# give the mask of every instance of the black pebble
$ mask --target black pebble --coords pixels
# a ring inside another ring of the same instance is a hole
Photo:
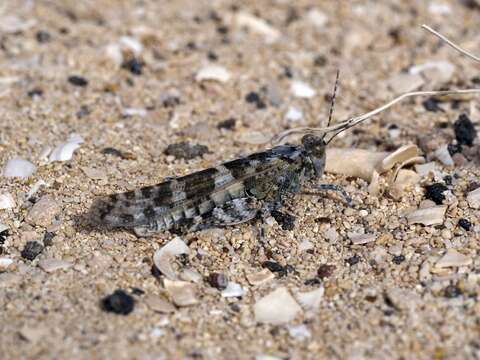
[[[466,114],[461,114],[454,124],[454,129],[456,138],[458,143],[461,145],[473,146],[473,142],[476,137],[476,131],[474,125]]]
[[[215,52],[211,51],[209,51],[207,55],[207,58],[212,61],[216,61],[218,60],[218,56]]]
[[[236,119],[234,118],[229,118],[227,119],[222,121],[217,124],[217,128],[220,129],[232,130],[235,128],[236,124]]]
[[[317,278],[311,278],[313,279],[308,279],[303,283],[308,286],[317,285],[321,284],[321,281]]]
[[[454,298],[458,297],[462,295],[462,290],[456,286],[454,285],[450,285],[446,287],[444,291],[444,296],[447,298]]]
[[[207,280],[210,285],[211,286],[220,290],[222,290],[226,288],[228,284],[228,280],[227,276],[222,273],[212,273],[208,276]]]
[[[46,43],[50,41],[51,40],[51,36],[48,32],[40,30],[40,31],[37,32],[35,36],[37,41],[40,43]]]
[[[43,90],[39,88],[35,88],[29,91],[28,91],[27,95],[32,98],[35,97],[39,97],[43,95]]]
[[[262,263],[262,267],[266,268],[269,270],[274,273],[278,273],[280,277],[286,276],[287,272],[289,272],[293,271],[292,267],[287,265],[285,267],[274,261],[266,261]]]
[[[394,263],[398,265],[405,261],[405,256],[403,255],[397,255],[399,256],[394,256],[392,260]]]
[[[24,249],[21,252],[21,256],[26,259],[31,260],[33,260],[43,251],[44,247],[43,245],[36,241],[28,241],[25,245]]]
[[[429,98],[422,102],[422,104],[425,109],[425,110],[433,112],[443,111],[443,109],[438,106],[439,101],[434,98],[430,98],[432,97]]]
[[[75,75],[68,77],[68,82],[75,86],[82,87],[84,87],[88,85],[88,81],[83,77]]]
[[[6,240],[6,239],[9,235],[9,231],[10,230],[6,229],[0,232],[0,246],[2,246]]]
[[[360,257],[357,255],[355,255],[351,257],[346,259],[345,261],[351,266],[355,265],[360,262]]]
[[[461,153],[462,151],[462,146],[459,144],[448,144],[447,148],[450,155],[452,156],[457,153]]]
[[[164,153],[167,155],[172,155],[178,159],[182,158],[188,160],[192,159],[196,157],[199,157],[210,151],[207,146],[196,144],[191,144],[188,142],[181,142],[179,143],[171,144],[165,149]]]
[[[102,299],[102,309],[108,312],[112,312],[118,314],[126,315],[133,311],[135,302],[134,298],[128,294],[123,290],[115,290],[114,294],[109,295]]]
[[[249,103],[256,104],[256,105],[258,109],[262,109],[266,108],[266,104],[264,102],[260,97],[258,93],[253,91],[249,93],[245,96],[245,99],[248,104]]]
[[[442,203],[445,198],[443,192],[449,189],[443,184],[441,183],[433,183],[435,184],[427,185],[425,188],[425,197],[433,201],[438,205],[442,204]]]
[[[294,230],[296,217],[287,213],[285,213],[275,210],[274,209],[271,213],[272,217],[276,220],[278,224],[280,224],[283,230],[288,230],[286,231],[293,230],[293,228]]]
[[[56,235],[55,233],[51,232],[45,232],[43,239],[43,243],[45,247],[53,245],[53,239]]]
[[[131,72],[132,74],[137,75],[141,75],[143,71],[143,69],[144,63],[136,58],[131,58],[123,63],[122,66],[125,69]]]
[[[327,63],[327,58],[323,55],[317,55],[314,59],[314,65],[320,67],[322,67],[326,65]]]
[[[459,218],[458,225],[461,227],[465,230],[468,231],[471,229],[471,222],[464,218],[461,218],[460,220]]]
[[[162,103],[163,107],[168,108],[172,108],[180,104],[180,98],[177,96],[167,96],[163,99]]]
[[[227,26],[223,25],[219,26],[218,25],[217,29],[216,29],[219,34],[225,35],[229,33],[229,28]]]
[[[145,291],[137,287],[132,287],[131,290],[132,290],[132,294],[135,295],[140,296],[145,294]]]
[[[317,273],[318,277],[321,279],[327,278],[333,275],[333,273],[336,268],[334,265],[323,264],[318,268]]]
[[[111,147],[107,147],[107,148],[102,149],[101,153],[107,155],[111,155],[116,156],[122,158],[124,157],[123,153],[121,151]]]
[[[77,111],[76,115],[78,119],[80,119],[84,117],[89,115],[91,112],[91,111],[87,105],[81,105],[80,109]]]

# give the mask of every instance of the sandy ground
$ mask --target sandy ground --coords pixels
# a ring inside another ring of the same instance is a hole
[[[191,250],[182,263],[203,277],[218,271],[247,290],[243,297],[225,297],[203,280],[196,284],[198,303],[164,314],[153,310],[145,299],[162,296],[170,303],[162,278],[151,275],[153,253],[174,236],[166,233],[150,238],[138,238],[127,230],[110,231],[90,228],[80,219],[97,196],[157,183],[166,177],[182,175],[265,148],[261,141],[289,127],[317,125],[326,118],[336,69],[342,70],[334,119],[341,119],[370,110],[405,90],[471,87],[478,83],[478,64],[465,59],[419,28],[426,22],[470,50],[479,54],[480,8],[475,1],[229,1],[3,0],[0,4],[0,167],[16,156],[28,160],[39,168],[27,179],[0,177],[0,193],[9,193],[16,202],[12,209],[0,210],[0,222],[8,229],[0,257],[14,261],[0,271],[0,352],[2,359],[253,359],[325,359],[433,359],[477,358],[480,354],[479,329],[479,213],[466,200],[465,194],[478,186],[478,145],[468,148],[454,166],[447,167],[435,160],[436,174],[427,175],[395,197],[386,190],[376,197],[369,194],[367,180],[328,174],[321,180],[343,185],[358,205],[349,209],[337,196],[297,196],[287,208],[296,218],[294,230],[284,230],[273,220],[265,225],[264,241],[259,241],[256,227],[250,224],[190,234],[182,238]],[[418,144],[428,159],[440,145],[454,143],[453,122],[465,111],[475,124],[479,115],[476,99],[440,103],[443,111],[427,111],[419,98],[404,103],[337,139],[334,146],[390,151],[409,143]],[[322,288],[325,292],[317,309],[300,311],[291,322],[276,325],[257,323],[253,309],[256,300],[283,286],[293,295]],[[424,185],[445,180],[450,191],[445,218],[440,225],[408,224],[404,215],[425,201]],[[135,309],[126,316],[103,311],[100,300],[120,288],[135,297]],[[85,139],[69,161],[46,162],[44,149],[64,143],[74,133]],[[188,161],[163,154],[168,145],[186,140],[209,147],[209,152]],[[268,259],[294,270],[253,287],[246,277],[259,271]],[[226,68],[231,76],[226,82],[194,80],[196,73],[209,64]],[[237,26],[238,14],[246,13],[267,22],[268,31]],[[317,93],[308,99],[293,96],[290,83],[297,80],[307,82]],[[462,254],[462,266],[435,267],[448,248]],[[433,61],[443,61],[440,72],[434,68],[413,77],[409,68]],[[358,232],[374,234],[374,242],[353,246],[348,234]],[[46,246],[32,261],[23,251],[29,240]],[[291,105],[304,113],[295,123],[284,117]],[[45,198],[51,207],[32,215],[32,205]],[[28,201],[25,196],[40,179],[46,183]],[[233,129],[218,129],[219,122],[235,118]],[[317,276],[317,270],[323,265],[332,265],[329,276]],[[464,217],[472,224],[469,232],[456,224]],[[258,93],[261,102],[246,102],[249,92]],[[104,148],[115,148],[121,153],[105,154]],[[56,234],[49,242],[45,232]]]

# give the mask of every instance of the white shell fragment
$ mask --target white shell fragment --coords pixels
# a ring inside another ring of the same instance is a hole
[[[174,304],[181,307],[194,305],[198,303],[198,299],[196,296],[196,288],[194,284],[183,281],[172,281],[164,278],[164,285],[167,292],[171,298]]]
[[[303,292],[297,293],[296,297],[303,308],[307,311],[314,311],[318,310],[319,307],[323,298],[323,296],[325,291],[323,286],[315,290],[314,290],[307,292]]]
[[[403,93],[418,90],[424,83],[424,81],[420,74],[414,74],[402,73],[395,76],[388,81],[388,87],[393,91],[397,93]]]
[[[8,178],[12,177],[16,177],[24,179],[30,177],[37,169],[35,165],[28,161],[20,158],[13,158],[7,162],[4,168],[3,172],[3,176]]]
[[[254,312],[256,321],[262,323],[267,323],[275,325],[278,325],[286,323],[294,319],[302,310],[301,308],[286,288],[280,287],[256,302],[254,306]]]
[[[225,68],[221,66],[215,65],[209,65],[199,70],[196,75],[194,79],[198,82],[207,81],[217,81],[223,83],[227,82],[231,77],[230,72]]]
[[[285,113],[285,118],[287,121],[294,122],[301,120],[303,118],[303,114],[301,110],[295,107],[291,106],[290,106],[286,114]]]
[[[326,160],[325,171],[331,173],[361,178],[365,180],[370,181],[373,173],[378,165],[388,154],[387,152],[378,152],[360,149],[351,149],[331,148],[327,147],[326,152]]]
[[[384,158],[381,163],[379,169],[381,173],[388,170],[392,169],[396,164],[400,164],[404,163],[410,159],[417,158],[420,152],[419,148],[416,145],[410,144],[402,146],[401,147]]]
[[[315,26],[319,28],[323,27],[327,24],[328,20],[328,16],[323,12],[315,8],[312,9],[307,12],[307,18],[310,23]]]
[[[40,268],[41,268],[46,272],[51,273],[49,272],[54,272],[60,270],[64,270],[69,268],[73,266],[74,265],[70,262],[58,259],[42,259],[44,260],[40,260],[38,264]]]
[[[435,267],[440,268],[454,267],[463,266],[467,266],[472,264],[472,259],[469,257],[460,253],[453,249],[448,249],[444,256],[438,260],[436,264],[435,263]]]
[[[438,149],[434,152],[434,156],[444,165],[453,167],[454,166],[454,162],[448,150],[448,146],[444,145]]]
[[[239,12],[235,17],[235,21],[237,26],[245,28],[253,33],[263,36],[268,43],[272,43],[276,41],[281,35],[280,31],[276,29],[269,24],[264,20],[245,12]]]
[[[287,325],[287,328],[290,336],[298,340],[303,340],[311,337],[311,333],[307,326],[305,324],[302,324],[298,325]]]
[[[137,39],[133,37],[127,36],[122,36],[119,40],[119,44],[120,44],[124,47],[129,49],[130,50],[137,56],[143,51],[143,44]]]
[[[4,209],[8,209],[16,207],[15,206],[15,201],[13,197],[10,193],[4,193],[0,194],[0,210]]]
[[[271,271],[267,269],[263,269],[263,270],[253,273],[247,274],[246,276],[249,283],[254,286],[260,285],[268,282],[274,279],[276,277],[275,276]]]
[[[177,237],[155,252],[153,259],[155,265],[168,279],[173,280],[178,280],[178,275],[172,266],[172,261],[174,257],[183,254],[188,254],[190,250],[183,240]]]
[[[49,157],[49,162],[60,161],[67,161],[71,159],[75,150],[80,147],[80,146],[84,141],[82,137],[76,134],[72,134],[69,138],[67,142],[59,145],[53,150]]]
[[[413,75],[417,75],[421,74],[431,80],[442,82],[447,82],[451,79],[454,74],[455,70],[455,66],[451,63],[446,61],[431,61],[414,66],[409,69],[409,73]]]
[[[175,311],[175,307],[169,302],[165,299],[163,299],[160,295],[156,295],[150,294],[145,297],[144,300],[148,307],[152,310],[156,312],[163,313],[172,313]]]
[[[406,217],[409,224],[437,225],[442,224],[444,220],[445,214],[448,207],[444,205],[436,206],[425,208],[420,208],[409,213]]]
[[[4,271],[7,270],[10,265],[13,264],[13,259],[5,257],[0,257],[0,271]]]
[[[357,245],[368,244],[366,243],[374,242],[376,239],[376,235],[372,234],[362,234],[350,233],[352,234],[348,234],[349,238],[352,242],[352,244]]]
[[[315,96],[316,95],[316,91],[308,84],[302,81],[293,81],[291,84],[291,91],[294,96],[300,98],[311,98]]]
[[[228,282],[227,287],[221,292],[221,296],[226,298],[231,297],[240,297],[244,295],[245,291],[240,284],[232,282]]]
[[[471,208],[478,209],[480,208],[480,188],[478,188],[468,193],[466,198],[468,203]]]
[[[124,108],[122,111],[122,116],[125,117],[132,117],[136,116],[141,117],[146,117],[147,115],[148,114],[146,109],[144,108],[136,108],[131,107],[127,108]]]

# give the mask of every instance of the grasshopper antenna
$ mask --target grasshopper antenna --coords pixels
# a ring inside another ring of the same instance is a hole
[[[336,77],[336,78],[333,92],[331,101],[328,119],[327,127],[329,127],[331,123],[332,118],[334,109],[336,96],[339,79],[340,70],[338,69],[337,68]]]

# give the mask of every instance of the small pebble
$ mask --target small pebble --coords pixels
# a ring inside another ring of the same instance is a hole
[[[405,261],[405,256],[403,255],[396,255],[398,256],[394,256],[392,260],[394,263],[398,265]]]
[[[107,296],[101,300],[103,310],[108,312],[112,312],[118,314],[126,315],[132,312],[134,308],[135,301],[133,297],[128,294],[123,290],[116,290],[113,294]]]
[[[225,298],[232,297],[241,297],[245,295],[245,291],[240,284],[232,282],[228,282],[228,284],[226,288],[222,291],[221,296]]]
[[[45,247],[53,245],[53,239],[56,235],[55,233],[46,231],[43,238],[43,244]]]
[[[448,189],[444,184],[440,183],[433,183],[435,184],[427,185],[425,188],[425,197],[433,201],[438,205],[441,205],[443,201],[445,198],[444,192],[448,190]]]
[[[45,227],[51,225],[59,214],[61,209],[58,203],[54,199],[49,196],[43,196],[30,210],[27,215],[26,220],[29,223],[33,225]]]
[[[229,118],[227,119],[222,121],[217,124],[217,128],[220,129],[231,130],[235,129],[236,123],[236,119],[234,118]]]
[[[45,272],[49,273],[54,272],[60,270],[64,270],[68,269],[74,265],[70,262],[59,259],[55,259],[51,258],[53,259],[46,259],[40,260],[38,264],[40,268],[42,268]]]
[[[461,227],[465,230],[468,231],[471,229],[472,224],[467,219],[463,218],[461,218],[460,220],[459,218],[458,225]]]
[[[198,157],[210,152],[207,146],[197,144],[193,144],[186,142],[182,142],[168,145],[168,147],[164,150],[165,155],[171,155],[178,159],[184,159],[189,160]]]
[[[301,120],[303,117],[303,112],[299,109],[295,107],[291,106],[290,106],[286,114],[285,113],[285,118],[287,121],[294,122]]]
[[[152,310],[159,313],[163,313],[165,314],[172,313],[176,310],[175,309],[174,305],[169,302],[165,299],[163,298],[159,295],[147,295],[144,300],[148,307]]]
[[[31,98],[37,97],[41,97],[44,93],[42,89],[38,88],[33,88],[33,89],[28,91],[27,95]]]
[[[44,247],[43,245],[36,241],[28,241],[25,245],[24,249],[21,252],[21,256],[26,259],[31,260],[33,260],[43,251]]]
[[[439,105],[438,106],[439,102],[437,99],[430,97],[422,102],[423,107],[428,111],[433,112],[443,111],[443,110]]]
[[[448,149],[448,145],[444,145],[437,149],[434,153],[434,155],[443,165],[448,166],[454,166],[455,164],[450,154]]]
[[[140,60],[136,58],[131,58],[126,61],[122,64],[122,68],[123,68],[131,72],[132,74],[137,75],[142,75],[144,63]]]
[[[164,286],[167,292],[171,298],[174,304],[181,307],[194,305],[198,303],[199,301],[196,295],[196,288],[194,284],[183,281],[172,281],[164,278]]]
[[[473,142],[477,135],[474,125],[466,114],[461,114],[454,124],[454,129],[456,138],[458,143],[461,145],[473,146]]]
[[[230,72],[225,68],[221,66],[217,65],[211,65],[203,68],[198,71],[195,77],[196,82],[211,81],[217,81],[222,83],[226,83],[231,77]]]
[[[351,266],[353,266],[359,263],[360,261],[360,257],[357,255],[355,255],[351,257],[346,259],[345,261]]]
[[[294,319],[302,310],[300,306],[290,294],[286,288],[280,287],[256,302],[254,306],[254,312],[256,321],[262,323],[269,323],[274,325],[278,325],[286,323]]]
[[[332,276],[336,268],[334,265],[323,264],[318,268],[317,272],[317,276],[321,279],[327,278]]]
[[[266,104],[265,103],[261,98],[257,92],[254,92],[252,91],[245,96],[245,101],[248,103],[254,104],[256,105],[258,109],[262,109],[266,108]]]
[[[87,105],[81,105],[80,109],[76,112],[76,117],[79,119],[81,119],[87,116],[91,113],[91,111]]]
[[[444,292],[444,296],[447,298],[454,298],[458,297],[462,295],[462,290],[458,287],[454,285],[449,285],[445,288]]]
[[[304,82],[300,81],[293,81],[291,85],[291,91],[295,97],[302,98],[311,98],[315,96],[316,95],[316,91],[308,84]]]
[[[462,151],[462,146],[459,144],[448,144],[447,147],[449,154],[452,156],[458,153],[461,153]]]
[[[83,77],[75,75],[68,77],[68,82],[73,85],[76,86],[80,87],[84,87],[88,85],[88,81]]]
[[[257,286],[255,285],[260,285],[268,282],[274,279],[276,277],[275,276],[271,271],[267,269],[262,270],[254,273],[250,273],[246,275],[248,282],[252,285]]]
[[[4,193],[0,194],[0,210],[6,209],[10,209],[15,207],[16,206],[15,201],[13,197],[10,193]]]
[[[282,228],[284,230],[289,231],[294,230],[296,217],[287,213],[282,212],[275,210],[274,209],[271,213],[272,216]]]
[[[437,261],[435,265],[438,268],[454,267],[463,266],[467,266],[471,264],[472,262],[472,258],[468,256],[464,255],[453,249],[448,249],[444,256]]]
[[[279,273],[279,276],[285,276],[287,272],[285,268],[285,267],[274,261],[266,261],[262,263],[262,267],[266,268],[272,272],[273,273]]]
[[[325,291],[324,287],[322,286],[316,289],[306,292],[301,292],[296,294],[296,298],[297,298],[300,304],[305,310],[314,311],[318,310],[322,302]]]
[[[51,39],[51,34],[46,31],[40,30],[35,34],[36,40],[40,43],[46,43],[50,41]]]
[[[226,275],[222,273],[212,273],[208,276],[207,280],[210,285],[211,286],[218,289],[222,290],[226,289],[228,284],[229,284],[228,279]]]
[[[3,176],[8,177],[6,178],[16,177],[20,178],[25,179],[31,176],[37,169],[35,165],[28,161],[20,158],[12,158],[14,159],[8,160],[3,170]]]

